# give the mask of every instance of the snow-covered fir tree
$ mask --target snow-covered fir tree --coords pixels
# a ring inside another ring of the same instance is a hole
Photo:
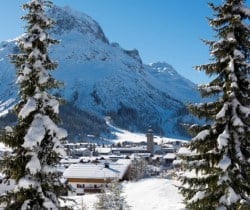
[[[138,158],[134,156],[133,160],[132,158],[132,162],[129,172],[129,179],[135,181],[137,181],[141,179],[146,177],[147,175],[147,171],[148,165],[146,161],[142,158],[138,159]]]
[[[203,97],[211,97],[213,101],[205,103],[190,105],[190,111],[200,118],[206,118],[206,124],[201,126],[195,125],[191,126],[190,130],[195,136],[189,145],[193,155],[183,157],[187,169],[196,173],[186,173],[179,178],[182,182],[180,189],[185,199],[185,202],[188,209],[211,209],[223,210],[250,209],[250,79],[250,39],[250,27],[249,23],[250,11],[245,4],[245,0],[225,0],[222,4],[218,6],[211,4],[210,5],[214,12],[214,18],[209,19],[210,24],[217,34],[215,41],[204,41],[209,45],[212,58],[211,63],[199,66],[196,69],[204,71],[213,78],[209,84],[200,86],[200,91]]]
[[[95,209],[100,210],[128,210],[130,209],[126,201],[124,196],[122,194],[122,187],[120,183],[116,180],[114,180],[109,184],[110,185],[103,188],[103,192],[98,196],[98,201],[95,206]]]
[[[61,181],[61,176],[56,167],[64,153],[61,143],[67,136],[67,132],[63,129],[57,126],[59,122],[58,114],[59,110],[59,99],[50,94],[53,88],[58,88],[60,83],[51,76],[50,71],[56,68],[57,64],[50,59],[48,53],[48,49],[51,44],[57,43],[57,41],[50,38],[48,31],[53,26],[53,21],[46,16],[46,8],[51,6],[51,2],[44,0],[31,0],[22,6],[28,13],[22,18],[27,21],[26,33],[17,41],[20,49],[20,53],[10,56],[17,69],[17,82],[20,87],[20,101],[15,107],[15,111],[18,117],[18,121],[15,126],[7,128],[1,137],[2,142],[13,149],[13,154],[5,158],[0,170],[5,174],[7,179],[11,178],[16,181],[16,186],[14,190],[0,196],[0,202],[6,209],[39,210],[47,209],[52,210],[61,209],[59,201],[59,197],[67,191],[68,186]]]

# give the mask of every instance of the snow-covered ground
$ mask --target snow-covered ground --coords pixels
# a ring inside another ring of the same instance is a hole
[[[65,205],[72,208],[74,209],[72,210],[95,210],[95,203],[98,201],[97,194],[87,194],[83,196],[73,196],[68,198],[72,200],[73,201],[66,201],[66,203],[62,201],[64,207]]]
[[[149,178],[151,179],[146,179],[135,182],[129,182],[124,184],[124,193],[126,197],[127,203],[131,206],[131,210],[184,210],[184,204],[182,204],[182,196],[178,192],[178,188],[174,185],[178,185],[177,181],[173,180],[158,178]]]
[[[108,126],[113,130],[113,134],[118,137],[117,138],[117,139],[111,141],[117,142],[115,143],[127,141],[132,142],[138,143],[144,141],[145,143],[147,139],[145,134],[139,133],[133,133],[129,131],[122,129],[112,125],[110,122],[110,118],[108,117],[106,117],[105,120]],[[154,138],[154,142],[155,142],[158,144],[169,142],[180,141],[186,142],[188,140],[184,140],[171,138],[156,136],[155,134]]]
[[[182,196],[178,192],[178,188],[174,185],[179,185],[178,181],[174,180],[159,178],[147,178],[149,179],[144,179],[137,182],[127,182],[123,183],[123,187],[124,195],[128,204],[132,210],[185,210],[184,205],[182,202]],[[94,204],[97,202],[97,194],[86,194],[88,195],[69,197],[74,200],[78,204],[73,204],[73,202],[68,202],[68,205],[74,206],[74,210],[81,210],[83,206],[88,210],[95,210]]]
[[[178,193],[178,189],[174,186],[179,184],[178,181],[169,179],[159,178],[147,178],[149,179],[144,179],[137,182],[123,182],[123,188],[124,194],[128,203],[132,210],[185,210],[184,205],[182,202],[182,196]],[[95,210],[94,206],[97,201],[97,194],[87,194],[83,196],[79,196],[69,197],[77,203],[71,202],[67,202],[67,206],[72,206],[76,210],[81,210],[85,208],[88,210]],[[146,136],[143,134],[132,133],[128,131],[120,129],[109,124],[113,128],[115,133],[118,137],[117,141],[121,142],[126,141],[130,141],[137,142],[146,141]],[[167,138],[155,137],[154,140],[156,142],[175,141],[178,139],[171,139]],[[4,145],[0,143],[0,148],[4,149],[8,149]]]

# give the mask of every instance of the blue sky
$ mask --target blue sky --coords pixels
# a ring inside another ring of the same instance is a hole
[[[196,65],[203,64],[209,62],[209,54],[208,47],[203,44],[200,39],[213,39],[213,32],[209,26],[206,17],[212,17],[212,11],[207,4],[208,0],[53,0],[54,4],[61,6],[67,5],[74,9],[84,12],[93,18],[100,24],[109,40],[112,42],[118,42],[124,49],[138,49],[144,63],[160,61],[165,61],[173,66],[182,75],[196,83],[205,83],[210,80],[201,72],[195,71],[192,67]],[[14,38],[22,33],[24,24],[19,18],[24,14],[21,8],[22,3],[27,2],[24,0],[3,0],[0,10],[0,26],[1,30],[0,35],[0,41],[8,39]],[[223,0],[210,0],[210,2],[221,3]]]

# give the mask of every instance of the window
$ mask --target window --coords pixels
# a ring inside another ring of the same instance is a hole
[[[77,184],[77,188],[85,188],[85,184]]]
[[[82,188],[82,185],[81,184],[77,184],[77,188]]]

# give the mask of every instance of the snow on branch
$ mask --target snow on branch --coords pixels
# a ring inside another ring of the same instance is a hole
[[[230,137],[227,129],[225,129],[222,134],[219,135],[217,139],[218,147],[219,150],[221,150],[228,145],[228,141],[229,137]]]
[[[41,166],[40,161],[38,158],[36,153],[32,152],[29,152],[31,153],[27,153],[31,155],[31,160],[27,163],[26,168],[27,169],[29,170],[31,174],[35,174],[41,170]]]
[[[30,97],[27,101],[27,102],[21,110],[18,115],[18,117],[23,119],[27,117],[30,113],[36,110],[37,106],[36,101],[35,102],[34,98]]]
[[[197,136],[193,138],[193,141],[204,141],[207,137],[208,135],[209,137],[210,132],[207,128],[206,130],[204,130],[199,133],[198,134]]]
[[[34,119],[27,133],[24,138],[24,142],[22,145],[23,147],[28,149],[29,148],[31,149],[36,146],[40,145],[41,142],[44,138],[46,131],[44,125],[43,119],[41,115],[42,114],[37,114],[34,118]]]

